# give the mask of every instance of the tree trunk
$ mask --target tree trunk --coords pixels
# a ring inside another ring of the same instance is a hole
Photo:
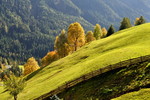
[[[17,95],[14,95],[14,100],[17,100]]]

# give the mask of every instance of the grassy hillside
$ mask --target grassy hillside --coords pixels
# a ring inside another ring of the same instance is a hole
[[[150,89],[141,89],[141,90],[134,92],[123,95],[120,97],[113,99],[111,100],[150,100]]]
[[[149,76],[150,71],[150,67],[149,60],[148,62],[138,63],[125,68],[121,68],[110,71],[97,76],[89,80],[83,82],[77,85],[70,88],[63,92],[58,95],[59,97],[64,99],[65,100],[109,100],[113,98],[117,97],[123,94],[137,90],[144,87],[144,88],[148,87],[149,84],[150,86],[150,74]],[[145,98],[148,97],[145,92]],[[124,100],[128,100],[127,98]],[[121,98],[120,100],[122,100]],[[134,100],[136,100],[135,98]],[[142,98],[141,100],[143,100]],[[147,98],[146,100],[148,100]]]
[[[150,23],[134,27],[118,32],[115,34],[107,38],[96,41],[93,42],[88,45],[86,45],[80,49],[76,52],[64,58],[59,60],[44,68],[39,70],[28,77],[29,79],[27,82],[27,86],[23,92],[19,95],[19,99],[22,100],[29,99],[33,99],[54,89],[68,81],[72,80],[76,78],[81,77],[80,76],[95,70],[106,66],[110,64],[113,64],[128,59],[150,54],[150,44],[149,46],[150,40],[150,31],[149,26],[150,28]],[[1,97],[3,96],[3,92],[0,96]]]

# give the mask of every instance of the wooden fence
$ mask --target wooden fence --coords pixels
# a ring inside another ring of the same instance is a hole
[[[60,93],[66,89],[67,89],[76,85],[81,82],[88,80],[96,76],[109,71],[119,68],[131,66],[131,65],[143,62],[150,60],[150,55],[145,55],[147,56],[143,56],[136,58],[131,59],[123,61],[122,61],[118,63],[110,65],[107,66],[91,72],[80,77],[74,80],[68,82],[54,90],[50,91],[50,92],[43,95],[33,100],[45,99],[46,98],[54,95]]]

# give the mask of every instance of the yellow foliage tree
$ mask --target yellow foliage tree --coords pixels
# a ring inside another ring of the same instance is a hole
[[[101,38],[105,38],[107,35],[107,31],[105,27],[101,29],[103,30],[102,31]]]
[[[48,52],[46,56],[43,57],[41,61],[42,67],[44,67],[48,65],[54,61],[58,59],[58,55],[56,51],[50,51],[52,52]]]
[[[102,32],[101,26],[98,24],[96,24],[94,28],[94,36],[96,39],[96,40],[100,39]]]
[[[83,27],[79,24],[81,23],[76,22],[71,24],[70,25],[68,29],[68,33],[67,36],[69,37],[67,37],[70,48],[71,46],[72,52],[77,50],[78,48],[82,47],[85,43],[85,33]]]
[[[86,43],[88,43],[92,41],[96,40],[94,36],[93,37],[93,32],[92,31],[88,31],[86,35]]]
[[[30,74],[31,73],[35,71],[40,68],[37,62],[34,57],[32,57],[28,59],[26,64],[24,66],[24,75]]]

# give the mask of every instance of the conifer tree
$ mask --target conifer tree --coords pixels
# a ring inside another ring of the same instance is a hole
[[[136,18],[135,23],[134,22],[135,26],[140,25],[146,23],[146,21],[144,17],[142,15],[140,18]]]
[[[27,62],[24,66],[24,75],[26,75],[31,73],[39,69],[40,68],[37,61],[36,61],[34,57],[32,57],[28,59]]]
[[[88,31],[86,35],[86,43],[88,43],[95,40],[95,36],[94,38],[93,33],[92,31]]]
[[[69,37],[67,37],[68,43],[70,47],[72,52],[77,50],[78,48],[82,47],[85,43],[85,33],[83,27],[79,24],[81,23],[76,22],[71,24],[70,23],[70,27],[69,25],[67,36]]]
[[[94,28],[94,36],[96,39],[96,40],[100,39],[100,37],[102,33],[101,26],[98,24],[96,24]]]
[[[115,34],[115,27],[114,29],[113,25],[111,25],[108,30],[107,36],[109,36],[113,34],[114,32]]]
[[[125,19],[124,17],[121,23],[121,25],[119,29],[120,30],[121,30],[132,27],[130,20],[130,19],[125,17]]]

